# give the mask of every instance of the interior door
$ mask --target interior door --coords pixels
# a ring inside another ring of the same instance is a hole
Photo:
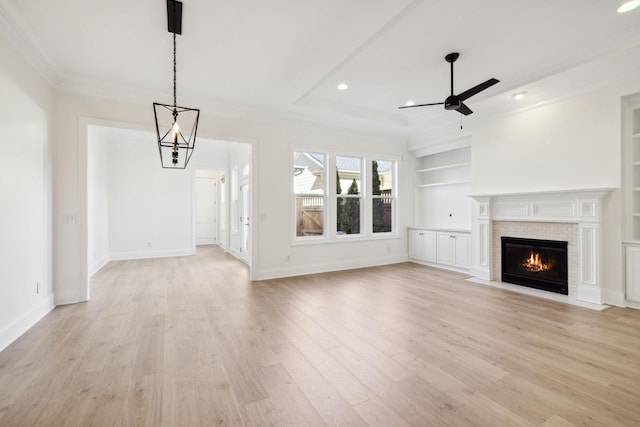
[[[196,177],[195,223],[196,245],[209,245],[217,243],[217,184],[217,178],[211,177]]]
[[[249,184],[242,184],[240,187],[240,194],[241,228],[240,226],[241,234],[241,256],[245,261],[250,262],[250,209]]]

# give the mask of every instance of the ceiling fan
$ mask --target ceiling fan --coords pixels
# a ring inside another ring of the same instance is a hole
[[[411,108],[438,105],[444,105],[445,110],[455,110],[464,115],[468,115],[474,112],[462,102],[474,95],[494,85],[500,81],[498,79],[492,78],[465,91],[457,95],[454,95],[454,87],[453,82],[454,78],[453,71],[453,63],[459,58],[459,53],[454,52],[446,55],[445,60],[451,64],[451,95],[446,98],[444,102],[410,105],[398,107],[401,109],[406,108]]]

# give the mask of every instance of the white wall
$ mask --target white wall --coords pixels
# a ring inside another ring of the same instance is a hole
[[[473,194],[505,193],[530,191],[620,187],[620,99],[609,91],[587,95],[512,115],[477,126],[473,133],[472,170]]]
[[[626,84],[500,118],[477,126],[473,134],[472,167],[473,194],[500,194],[526,192],[604,188],[614,188],[605,201],[603,233],[604,298],[606,302],[620,305],[624,301],[621,221],[622,215],[620,187],[621,181],[621,126],[620,97],[640,90],[640,86]]]
[[[154,134],[137,130],[115,129],[103,126],[91,125],[88,130],[87,149],[87,200],[88,252],[89,274],[95,273],[110,260],[142,258],[191,254],[191,233],[192,171],[198,167],[224,169],[228,167],[228,152],[233,143],[204,140],[200,141],[187,170],[162,170],[159,166],[157,150],[149,149],[154,147]]]
[[[50,248],[51,241],[50,172],[49,145],[53,93],[45,81],[39,77],[14,49],[10,47],[5,39],[0,36],[0,135],[0,150],[2,157],[0,174],[0,351],[47,313],[53,306]]]
[[[110,256],[112,260],[182,255],[192,254],[191,227],[191,170],[161,169],[154,138],[145,141],[109,141],[109,162],[112,169],[109,178],[109,236]]]
[[[89,134],[87,154],[87,184],[88,200],[87,204],[88,244],[88,252],[89,274],[92,275],[105,265],[110,260],[109,253],[109,151],[108,138],[103,129],[92,126],[89,130]]]

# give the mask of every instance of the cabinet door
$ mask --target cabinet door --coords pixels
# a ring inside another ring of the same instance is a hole
[[[409,230],[408,237],[408,255],[410,258],[421,259],[423,255],[422,252],[422,246],[423,232],[418,230]]]
[[[640,302],[640,247],[627,247],[626,252],[626,299],[631,301]]]
[[[455,234],[452,239],[453,251],[453,265],[460,267],[467,268],[470,266],[469,257],[469,236],[462,234]]]
[[[445,233],[437,232],[437,263],[445,265],[452,265],[452,258],[451,251],[452,253],[451,240],[451,233]]]
[[[437,254],[436,245],[436,232],[430,231],[424,231],[422,238],[422,254],[425,261],[436,262],[436,252]]]

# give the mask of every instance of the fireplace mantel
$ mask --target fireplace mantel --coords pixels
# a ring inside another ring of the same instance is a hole
[[[474,200],[472,224],[472,248],[471,271],[473,275],[482,280],[492,280],[492,221],[507,221],[571,223],[578,224],[579,236],[579,267],[580,276],[576,288],[575,300],[596,304],[602,304],[602,238],[601,234],[602,216],[602,200],[614,189],[607,188],[546,192],[534,192],[499,194],[479,194],[469,196]]]

